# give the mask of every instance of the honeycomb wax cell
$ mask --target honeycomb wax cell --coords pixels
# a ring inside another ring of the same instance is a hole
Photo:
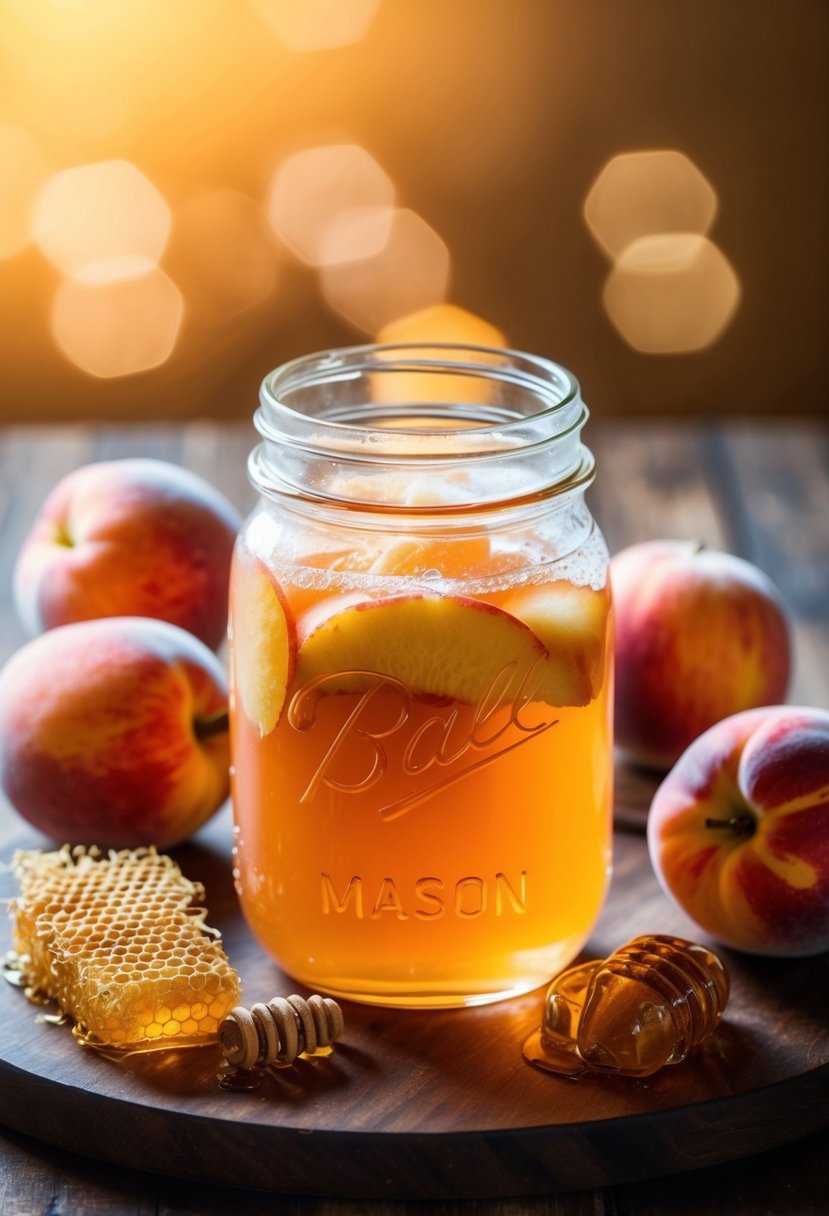
[[[184,877],[173,859],[150,848],[101,854],[94,850],[64,848],[54,852],[26,851],[15,854],[13,865],[21,892],[10,907],[15,920],[15,943],[20,959],[27,996],[52,999],[76,1022],[72,1032],[85,1045],[135,1051],[198,1045],[214,1040],[220,1023],[239,998],[240,984],[214,933],[205,926],[206,909],[195,907],[203,898],[203,888]]]

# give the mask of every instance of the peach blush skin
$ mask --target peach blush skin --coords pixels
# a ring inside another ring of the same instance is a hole
[[[172,625],[143,618],[118,618],[70,625],[47,632],[18,651],[0,673],[0,786],[16,810],[39,830],[62,843],[125,847],[153,844],[163,848],[185,839],[224,802],[229,788],[229,750],[227,726],[220,728],[227,706],[226,678],[217,657],[195,638]]]
[[[223,641],[226,629],[228,580],[233,545],[241,520],[234,508],[208,482],[179,466],[151,459],[125,459],[84,466],[67,475],[48,496],[20,552],[14,574],[14,591],[19,617],[30,634],[81,620],[117,616],[145,616],[168,621],[188,630],[215,650]]]
[[[728,554],[706,550],[690,542],[657,541],[634,545],[614,556],[610,567],[616,615],[616,668],[615,723],[617,744],[630,760],[665,771],[703,730],[733,713],[785,700],[791,665],[791,642],[786,610],[776,588],[762,572],[749,563]]]
[[[778,706],[757,709],[732,716],[706,731],[684,754],[657,791],[649,814],[648,839],[652,863],[663,888],[696,923],[723,944],[751,953],[784,956],[808,956],[829,949],[829,712],[814,708]]]

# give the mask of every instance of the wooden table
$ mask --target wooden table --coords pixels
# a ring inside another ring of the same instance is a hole
[[[791,700],[806,704],[829,705],[829,433],[817,423],[712,425],[592,422],[588,438],[599,464],[599,479],[591,492],[592,506],[613,551],[637,539],[661,536],[692,536],[743,555],[766,569],[780,586],[792,610],[797,630],[797,671]],[[46,491],[66,472],[87,461],[132,454],[153,455],[185,464],[214,482],[244,510],[253,500],[243,469],[253,433],[248,425],[187,424],[182,426],[8,428],[0,434],[0,662],[24,641],[10,602],[10,574],[21,539]],[[35,1212],[86,1213],[236,1213],[359,1214],[403,1213],[412,1205],[383,1199],[371,1201],[298,1198],[192,1183],[105,1164],[31,1140],[15,1131],[0,1131],[0,1211],[6,1216]],[[755,1156],[680,1175],[598,1189],[465,1203],[458,1198],[417,1205],[418,1212],[487,1214],[621,1212],[694,1214],[713,1211],[738,1211],[745,1216],[824,1212],[829,1201],[824,1160],[825,1132],[818,1132]],[[620,768],[617,808],[620,827],[619,854],[626,864],[645,852],[640,830],[654,783]],[[5,857],[21,826],[14,813],[0,806],[0,856]],[[824,1088],[813,1101],[829,1106],[829,1093]],[[829,1124],[816,1110],[810,1125]]]

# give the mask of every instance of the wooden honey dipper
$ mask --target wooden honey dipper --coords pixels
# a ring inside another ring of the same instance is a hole
[[[315,994],[306,999],[295,994],[285,998],[277,997],[266,1003],[255,1003],[248,1009],[241,1006],[233,1008],[219,1026],[218,1039],[228,1064],[244,1069],[275,1064],[291,1065],[300,1054],[314,1055],[318,1050],[328,1048],[342,1034],[344,1026],[342,1010],[335,1000]]]

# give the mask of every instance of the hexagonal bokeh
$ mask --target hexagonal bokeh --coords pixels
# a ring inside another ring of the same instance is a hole
[[[375,338],[378,342],[391,344],[432,342],[500,348],[507,344],[503,333],[481,317],[450,303],[441,303],[395,319],[380,329]],[[406,400],[413,402],[438,401],[450,399],[469,404],[487,404],[491,396],[491,385],[483,379],[464,376],[455,377],[445,374],[438,376],[407,371],[373,378],[372,400],[385,403]],[[424,354],[452,358],[451,353],[426,350]]]
[[[68,277],[59,285],[53,303],[51,322],[53,335],[59,347],[71,362],[95,377],[108,378],[128,375],[158,366],[168,358],[175,344],[183,313],[183,301],[178,288],[162,271],[155,269],[140,277],[100,283],[85,283]]]
[[[506,346],[506,338],[500,330],[481,317],[451,303],[441,303],[395,319],[380,329],[375,336],[378,343],[438,342],[500,347]]]
[[[122,159],[79,166],[61,171],[50,178],[39,193],[34,209],[33,238],[46,258],[66,274],[88,282],[105,282],[143,275],[157,264],[164,250],[171,227],[171,211],[164,197],[134,164]]]
[[[378,253],[389,238],[396,190],[387,174],[369,152],[356,144],[344,143],[304,149],[288,157],[274,174],[267,202],[268,218],[278,237],[299,259],[310,265],[319,266],[362,259]]]
[[[253,7],[284,46],[293,51],[307,51],[322,50],[352,44],[364,36],[379,7],[379,0],[282,0],[252,0]]]
[[[740,296],[739,280],[728,260],[718,247],[704,236],[686,233],[662,233],[637,239],[625,249],[613,268],[606,282],[603,297],[608,316],[627,343],[643,353],[677,353],[701,350],[711,345],[724,331],[736,310]]]
[[[616,258],[635,240],[658,233],[694,233],[702,235],[708,232],[716,214],[718,203],[716,192],[700,169],[684,154],[675,149],[622,153],[608,161],[591,187],[584,204],[584,218],[595,238],[611,259]]]
[[[322,267],[320,271],[320,281],[325,299],[334,309],[358,328],[371,335],[395,319],[443,301],[448,288],[450,265],[449,251],[442,239],[422,218],[412,211],[403,209],[394,213],[388,240],[377,255],[362,260]]]
[[[48,172],[45,159],[35,138],[23,127],[11,125],[0,125],[0,181],[3,187],[0,191],[0,259],[13,257],[27,246],[31,239],[31,217],[36,194]]]

